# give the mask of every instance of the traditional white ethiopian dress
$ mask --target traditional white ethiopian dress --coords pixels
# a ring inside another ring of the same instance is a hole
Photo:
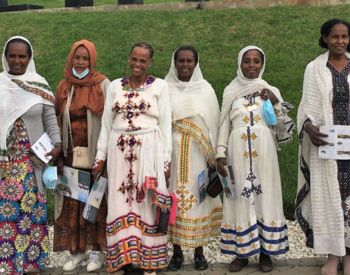
[[[183,82],[178,79],[173,56],[171,67],[168,74],[165,78],[169,85],[169,91],[172,108],[173,130],[173,148],[171,170],[170,191],[175,193],[178,199],[178,203],[176,223],[170,227],[170,231],[169,238],[172,243],[187,247],[195,248],[207,244],[211,236],[218,235],[222,217],[222,204],[220,196],[213,198],[206,196],[203,202],[199,203],[198,185],[197,180],[200,173],[208,167],[208,164],[213,167],[215,145],[217,137],[220,112],[218,102],[214,91],[212,87],[203,77],[198,62],[189,82]]]
[[[114,80],[110,85],[107,91],[105,107],[102,119],[102,126],[98,144],[97,160],[105,160],[108,155],[107,169],[108,173],[108,204],[107,227],[107,260],[109,273],[115,271],[127,264],[134,263],[140,264],[141,269],[160,269],[167,266],[167,236],[156,232],[157,228],[155,223],[156,213],[156,207],[169,208],[172,200],[168,195],[164,173],[164,161],[170,161],[171,151],[171,116],[167,85],[165,81],[149,76],[143,86],[136,90],[131,90],[128,78]],[[144,185],[145,181],[150,184],[155,183],[155,190],[148,190]]]
[[[221,231],[221,251],[225,254],[235,255],[240,258],[245,258],[261,252],[268,255],[278,255],[288,251],[287,227],[283,211],[283,207],[280,176],[277,153],[272,132],[265,122],[262,115],[262,101],[259,97],[253,97],[252,94],[265,88],[270,90],[282,101],[279,91],[262,80],[263,67],[258,78],[250,80],[243,76],[240,66],[244,52],[255,48],[263,53],[261,49],[252,46],[242,49],[238,58],[238,76],[225,88],[218,141],[217,157],[227,157],[227,163],[232,165],[236,190],[236,195],[233,199],[224,197],[224,214]]]

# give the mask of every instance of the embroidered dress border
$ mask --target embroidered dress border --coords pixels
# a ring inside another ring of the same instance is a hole
[[[106,232],[107,236],[112,236],[116,234],[120,231],[124,229],[126,229],[132,226],[133,226],[141,230],[143,235],[155,237],[153,236],[161,236],[165,235],[161,233],[156,233],[157,229],[157,225],[150,225],[141,220],[141,216],[136,214],[132,212],[131,212],[126,215],[118,217],[117,219],[107,224],[106,225]]]
[[[47,100],[53,104],[55,103],[55,99],[54,97],[39,89],[40,88],[31,87],[27,85],[22,81],[18,79],[10,79],[15,83],[21,88],[28,92],[30,92],[37,95],[42,97],[43,98]]]
[[[158,191],[153,190],[152,202],[153,204],[162,208],[165,208],[170,209],[172,204],[172,200],[170,196],[167,196],[157,192]]]
[[[240,226],[238,230],[227,228],[221,228],[221,252],[224,254],[235,255],[239,257],[249,257],[255,254],[262,252],[268,255],[277,255],[286,253],[289,249],[288,242],[287,229],[287,225],[277,226],[268,226],[258,221],[257,223],[243,230]]]
[[[218,236],[220,233],[220,229],[222,217],[222,208],[215,208],[211,213],[211,215],[204,218],[196,219],[189,219],[181,217],[182,218],[177,217],[176,224],[169,227],[169,241],[189,248],[194,248],[200,246],[206,245],[209,241],[210,237]]]
[[[162,244],[158,246],[154,246],[150,247],[148,246],[142,245],[140,237],[135,236],[131,236],[121,240],[119,242],[107,247],[107,268],[108,272],[118,271],[122,266],[133,263],[140,264],[141,269],[146,270],[152,269],[153,270],[164,269],[167,265],[167,243]]]

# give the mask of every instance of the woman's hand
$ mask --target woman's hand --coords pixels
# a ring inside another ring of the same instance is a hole
[[[326,145],[329,144],[321,138],[329,136],[319,131],[319,127],[314,125],[313,125],[311,121],[306,121],[308,122],[305,122],[303,127],[305,132],[307,133],[311,141],[316,147]]]
[[[273,105],[277,104],[279,101],[278,99],[273,92],[268,89],[263,89],[260,93],[260,98],[264,100],[266,100],[270,99],[270,100],[272,104]]]
[[[62,157],[61,157],[56,161],[57,171],[57,172],[59,176],[63,176],[64,172],[64,161]]]
[[[49,161],[56,163],[59,158],[60,158],[62,151],[62,143],[56,143],[54,148],[44,156],[50,156],[53,158]]]
[[[166,183],[168,189],[169,185],[169,181],[171,173],[170,169],[171,165],[171,163],[167,161],[165,161],[164,166],[164,172]]]
[[[228,165],[227,164],[226,158],[218,158],[217,160],[216,158],[217,170],[218,172],[221,176],[226,177],[227,175],[227,174],[226,170],[224,166]]]
[[[105,161],[101,160],[97,160],[97,158],[94,162],[93,168],[91,172],[92,178],[93,176],[93,181],[95,181],[96,177],[101,173],[103,172],[105,164]]]

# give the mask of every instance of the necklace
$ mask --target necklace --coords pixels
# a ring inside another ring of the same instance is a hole
[[[148,77],[147,75],[145,79],[145,80],[134,83],[135,85],[134,87],[131,77],[129,77],[129,85],[132,91],[137,91],[135,90],[143,89],[144,84],[146,80]]]

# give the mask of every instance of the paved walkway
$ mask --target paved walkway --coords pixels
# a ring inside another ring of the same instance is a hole
[[[245,275],[269,274],[274,275],[319,275],[321,266],[324,262],[326,258],[310,258],[308,259],[290,259],[286,260],[274,261],[274,270],[269,273],[261,273],[258,269],[258,265],[255,263],[249,264],[249,266],[245,268],[240,272],[235,274]],[[208,270],[202,271],[196,271],[191,263],[184,266],[181,270],[174,272],[166,271],[159,272],[158,275],[232,275],[236,273],[229,273],[227,269],[227,264],[221,264],[219,263],[210,265]],[[69,275],[77,274],[84,275],[105,275],[109,274],[104,269],[91,273],[87,273],[85,267],[80,267],[79,269],[72,272],[63,272],[61,268],[48,269],[40,274],[47,275],[62,275],[60,274]],[[143,273],[138,270],[131,270],[125,274],[128,275],[142,275]],[[343,274],[340,270],[337,275]]]

